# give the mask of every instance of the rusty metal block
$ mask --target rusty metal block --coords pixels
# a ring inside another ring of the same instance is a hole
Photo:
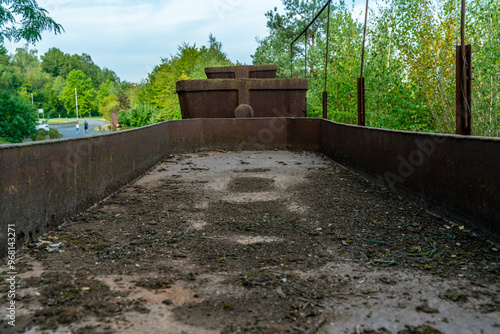
[[[249,79],[253,78],[268,79],[276,78],[275,77],[277,70],[277,65],[244,65],[240,66],[214,67],[208,67],[204,69],[208,79],[240,79],[245,78]]]
[[[236,108],[242,104],[248,104],[254,111],[254,117],[305,117],[307,108],[306,99],[306,94],[309,82],[305,79],[214,79],[212,80],[187,80],[177,82],[177,90],[183,119],[194,118],[234,118]]]

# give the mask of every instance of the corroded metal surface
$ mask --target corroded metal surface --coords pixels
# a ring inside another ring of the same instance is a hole
[[[208,79],[241,79],[245,78],[249,79],[251,78],[268,79],[275,78],[277,70],[277,65],[243,65],[239,66],[215,67],[208,67],[204,69]]]
[[[233,118],[235,109],[242,104],[250,105],[254,111],[254,117],[305,117],[307,108],[306,99],[306,94],[309,82],[305,79],[215,79],[211,80],[187,80],[177,82],[177,89],[183,119],[194,118]]]
[[[472,120],[471,109],[472,105],[471,94],[472,83],[471,72],[471,45],[465,45],[465,59],[462,55],[462,46],[456,46],[456,134],[463,135],[472,135]]]
[[[362,77],[357,79],[357,97],[358,101],[357,105],[358,113],[358,125],[361,126],[365,126],[365,115],[366,111],[365,104],[365,82],[364,77]]]
[[[321,150],[336,161],[361,174],[384,187],[413,200],[442,216],[458,223],[472,224],[484,232],[498,238],[500,234],[500,176],[497,171],[500,160],[500,139],[409,132],[351,126],[325,121],[322,125]]]

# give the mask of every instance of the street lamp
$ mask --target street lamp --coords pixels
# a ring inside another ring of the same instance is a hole
[[[78,122],[78,103],[77,92],[77,88],[75,88],[75,94],[76,110],[76,116]]]

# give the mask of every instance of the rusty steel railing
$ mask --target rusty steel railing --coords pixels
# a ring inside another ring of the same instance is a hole
[[[327,92],[326,90],[327,84],[329,48],[329,38],[330,22],[331,0],[328,0],[322,8],[317,14],[314,18],[296,38],[291,42],[290,47],[291,71],[290,77],[293,78],[293,46],[304,34],[306,39],[305,46],[305,76],[307,76],[307,31],[311,26],[319,17],[325,9],[328,9],[327,28],[326,48],[325,67],[325,81],[323,95],[323,118],[327,119]]]

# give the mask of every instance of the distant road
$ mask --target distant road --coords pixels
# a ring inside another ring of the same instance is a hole
[[[68,138],[83,137],[92,135],[101,134],[107,133],[112,131],[96,131],[92,129],[101,125],[106,125],[110,123],[104,120],[88,119],[87,120],[89,124],[89,130],[86,134],[84,128],[84,123],[85,119],[80,119],[80,130],[78,134],[76,131],[76,126],[74,125],[68,128],[61,128],[57,129],[63,136],[63,138]],[[76,122],[76,119],[68,119],[68,122]]]

